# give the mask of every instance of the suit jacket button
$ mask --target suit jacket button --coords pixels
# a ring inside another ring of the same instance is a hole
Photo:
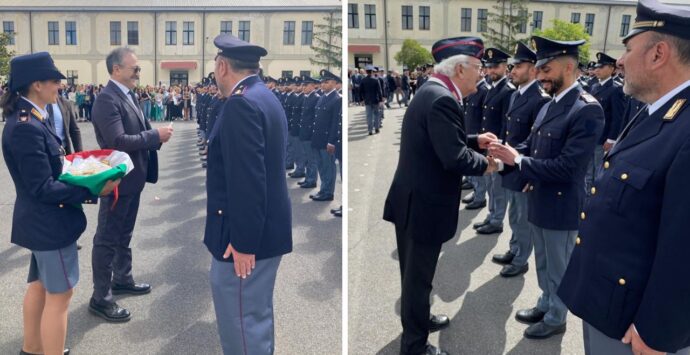
[[[597,188],[593,187],[591,189],[591,194],[594,195],[596,194],[596,189]]]
[[[64,204],[59,204],[59,208],[64,208]]]
[[[621,179],[623,180],[627,180],[628,178],[628,174],[624,173],[621,175]]]
[[[619,285],[624,286],[626,284],[626,280],[624,278],[620,278],[618,281]]]
[[[535,156],[537,154],[538,150],[535,149],[534,152]]]
[[[579,236],[576,238],[576,245],[580,245],[581,244],[581,240]]]
[[[534,186],[532,185],[530,185],[529,189],[530,191],[534,190]]]
[[[507,119],[509,121],[512,119],[508,116]]]
[[[607,161],[605,161],[604,166],[605,169],[608,169],[610,165],[611,164]]]
[[[562,192],[558,191],[560,192],[557,192],[558,197],[559,196],[562,196]]]
[[[506,131],[506,135],[509,135],[509,131]]]
[[[220,215],[224,214],[223,213],[223,211],[222,210],[218,210],[217,214]]]
[[[581,219],[584,220],[585,220],[586,216],[585,212],[581,212]]]

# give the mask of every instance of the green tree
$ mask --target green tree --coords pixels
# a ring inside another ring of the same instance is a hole
[[[314,58],[309,58],[311,64],[323,67],[330,71],[335,70],[339,73],[342,63],[342,22],[339,13],[330,12],[328,16],[324,17],[325,24],[318,24],[314,25],[315,28],[311,47],[315,54]]]
[[[403,43],[401,50],[395,54],[394,58],[399,65],[402,65],[410,69],[413,69],[425,63],[433,62],[433,58],[430,52],[426,49],[418,42],[412,39],[406,39]]]
[[[9,73],[9,60],[13,57],[15,53],[7,48],[10,43],[11,39],[14,34],[0,33],[0,76],[4,76],[6,77]]]
[[[569,22],[555,19],[557,20],[553,20],[553,27],[542,30],[535,30],[534,34],[543,37],[555,40],[566,41],[584,40],[587,42],[579,47],[579,61],[582,63],[588,63],[590,59],[589,51],[590,47],[590,37],[582,24],[574,24]]]
[[[488,25],[484,34],[486,41],[489,46],[497,48],[507,53],[512,54],[518,41],[525,41],[530,16],[527,6],[529,0],[497,0],[496,5],[493,6],[494,11],[488,14]]]

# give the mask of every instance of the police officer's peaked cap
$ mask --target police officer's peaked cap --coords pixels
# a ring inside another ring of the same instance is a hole
[[[497,48],[487,48],[484,52],[483,59],[486,66],[490,68],[495,66],[501,63],[506,63],[510,55],[501,50]]]
[[[365,71],[375,71],[376,69],[376,67],[372,65],[368,65],[365,67]]]
[[[681,6],[661,4],[656,0],[639,0],[636,9],[637,14],[631,30],[623,40],[623,44],[631,38],[645,31],[653,31],[671,35],[690,40],[690,6]]]
[[[320,71],[320,74],[322,81],[330,80],[334,80],[339,83],[341,83],[342,82],[340,77],[325,69],[324,69]]]
[[[483,41],[477,37],[456,37],[441,40],[436,42],[432,47],[432,54],[435,61],[439,63],[447,58],[458,55],[465,55],[481,59],[484,51]]]
[[[302,81],[301,77],[296,76],[296,77],[293,78],[292,81],[295,85],[302,85]]]
[[[214,38],[214,44],[219,50],[218,54],[230,58],[248,62],[259,62],[260,58],[267,55],[267,51],[262,47],[249,43],[229,34],[221,34]]]
[[[48,52],[40,52],[31,54],[14,57],[10,62],[9,91],[16,91],[34,82],[39,81],[65,79],[67,78],[57,69],[52,58]]]
[[[517,42],[514,57],[510,60],[510,64],[516,64],[526,62],[532,63],[536,63],[537,59],[536,53],[529,48],[528,46],[521,42]]]
[[[536,66],[540,67],[554,59],[561,56],[572,56],[576,58],[579,56],[579,52],[578,47],[586,42],[584,40],[572,41],[558,41],[538,36],[532,36],[531,43],[533,48],[535,48],[537,56],[537,61]]]
[[[598,52],[596,55],[597,59],[597,61],[595,65],[594,66],[595,68],[599,68],[605,65],[611,65],[615,67],[616,65],[616,59],[602,52]]]
[[[315,79],[307,75],[305,75],[301,77],[301,80],[303,84],[319,84],[321,81],[317,79]]]

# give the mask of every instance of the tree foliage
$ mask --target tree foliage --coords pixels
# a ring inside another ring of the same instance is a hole
[[[11,39],[14,34],[4,33],[0,33],[0,76],[7,76],[9,73],[9,63],[10,59],[15,55],[14,51],[9,50],[8,47],[10,43]]]
[[[553,27],[542,30],[537,30],[533,33],[536,35],[555,40],[566,41],[572,41],[585,39],[586,43],[579,47],[579,61],[582,63],[588,63],[590,59],[589,51],[590,47],[590,37],[582,24],[576,24],[556,19],[557,20],[553,20]]]
[[[323,67],[330,71],[334,70],[339,72],[342,64],[342,21],[338,13],[331,12],[328,16],[324,17],[325,24],[315,24],[313,39],[311,47],[315,54],[314,58],[309,58],[311,64]]]
[[[401,50],[395,54],[394,58],[399,65],[402,65],[412,70],[420,65],[433,62],[433,58],[430,52],[426,49],[418,42],[412,39],[406,39],[403,43]]]
[[[518,41],[526,42],[526,36],[530,15],[527,6],[529,0],[498,0],[493,7],[493,12],[488,14],[488,22],[486,30],[484,34],[488,46],[497,48],[507,53],[512,54]]]

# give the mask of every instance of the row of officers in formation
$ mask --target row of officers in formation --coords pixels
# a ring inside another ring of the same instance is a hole
[[[336,161],[342,178],[342,113],[341,78],[325,69],[320,71],[320,79],[307,76],[275,79],[269,76],[262,77],[265,84],[279,100],[284,110],[287,121],[288,136],[285,166],[290,178],[304,179],[296,183],[302,188],[309,189],[316,188],[320,179],[320,187],[318,192],[310,195],[312,201],[333,201],[337,174]],[[197,86],[198,95],[196,107],[199,139],[197,143],[203,168],[207,167],[208,146],[207,141],[226,98],[220,95],[212,73]],[[342,217],[342,205],[330,211],[336,217]]]
[[[462,187],[474,190],[463,199],[469,209],[489,208],[486,219],[472,226],[478,234],[501,234],[506,213],[512,234],[505,253],[493,255],[492,262],[503,265],[499,275],[512,278],[528,271],[528,259],[534,251],[537,279],[542,293],[531,308],[516,311],[515,320],[529,325],[524,332],[526,338],[545,339],[565,332],[568,309],[583,320],[585,354],[690,354],[690,305],[687,281],[676,279],[689,272],[685,256],[689,249],[686,224],[690,197],[687,181],[690,175],[690,8],[665,6],[654,0],[640,0],[633,30],[624,40],[626,52],[617,60],[602,52],[596,54],[597,61],[590,64],[593,76],[583,75],[588,68],[579,64],[579,48],[585,41],[559,41],[533,35],[529,45],[518,43],[512,53],[485,47],[479,37],[446,38],[433,45],[434,72],[418,90],[403,118],[398,166],[385,203],[384,219],[395,223],[402,282],[401,313],[402,323],[401,354],[445,354],[427,342],[429,332],[449,326],[448,316],[430,314],[429,296],[441,245],[455,236]],[[369,74],[360,87],[368,97],[367,80],[371,77],[372,98],[378,99],[381,88]]]

